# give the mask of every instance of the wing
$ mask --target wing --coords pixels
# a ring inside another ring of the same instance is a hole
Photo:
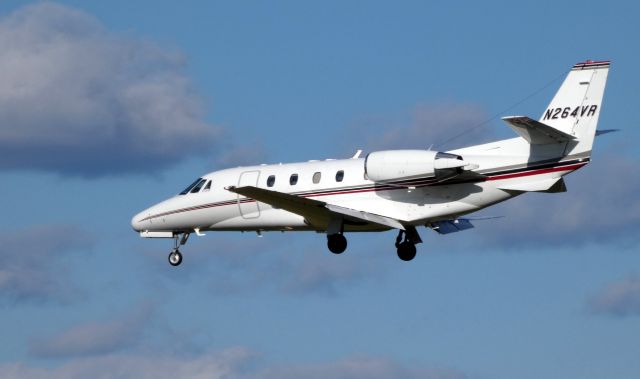
[[[299,215],[303,217],[313,225],[317,227],[323,227],[327,225],[331,219],[338,217],[344,218],[353,222],[360,223],[373,224],[384,227],[405,230],[405,226],[398,220],[364,211],[347,208],[295,195],[260,188],[252,186],[244,186],[242,187],[228,187],[227,190],[270,205]]]

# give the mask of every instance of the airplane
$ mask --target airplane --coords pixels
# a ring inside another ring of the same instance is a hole
[[[168,257],[170,265],[177,266],[182,262],[181,246],[185,244],[192,233],[201,236],[210,231],[252,231],[260,234],[266,231],[313,231],[326,234],[328,250],[341,255],[347,248],[346,232],[377,232],[395,229],[398,233],[395,242],[398,258],[410,262],[416,255],[416,244],[423,242],[416,228],[423,226],[441,234],[458,232],[474,227],[470,220],[464,216],[528,192],[558,193],[567,191],[563,177],[589,163],[595,136],[612,130],[597,131],[597,127],[610,61],[587,61],[573,65],[556,94],[538,120],[523,116],[508,116],[501,119],[519,135],[513,138],[449,151],[417,150],[391,150],[370,152],[362,159],[360,150],[351,158],[231,168],[209,173],[198,178],[180,193],[137,214],[131,220],[132,228],[144,238],[172,238],[175,244]]]

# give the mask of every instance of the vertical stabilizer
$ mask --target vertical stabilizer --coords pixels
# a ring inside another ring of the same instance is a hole
[[[551,102],[540,118],[540,122],[576,138],[576,140],[569,143],[566,154],[574,154],[590,152],[593,144],[610,63],[609,61],[587,61],[574,65]]]

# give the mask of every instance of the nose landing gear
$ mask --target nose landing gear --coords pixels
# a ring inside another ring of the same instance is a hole
[[[170,252],[168,259],[169,263],[173,266],[179,266],[182,261],[182,255],[178,249],[175,249]]]
[[[179,234],[175,234],[174,239],[174,247],[171,251],[168,257],[169,264],[173,266],[177,266],[181,264],[182,260],[182,255],[179,250],[179,246],[184,245],[187,241],[189,237],[190,233],[183,233],[181,239]]]

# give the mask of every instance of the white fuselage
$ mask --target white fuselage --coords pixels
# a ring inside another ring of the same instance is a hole
[[[478,165],[474,172],[486,174],[487,178],[450,184],[417,182],[413,184],[376,183],[366,178],[364,158],[315,161],[296,163],[241,167],[212,172],[201,178],[212,182],[207,190],[172,197],[141,212],[132,218],[132,225],[136,231],[169,231],[174,232],[197,230],[201,231],[212,230],[320,230],[324,228],[312,225],[301,216],[236,194],[225,189],[234,186],[252,186],[318,200],[334,205],[363,210],[416,226],[442,220],[454,219],[518,195],[522,192],[499,189],[507,182],[538,181],[548,178],[558,178],[588,163],[588,156],[561,156],[560,146],[528,152],[527,143],[520,137],[450,152],[463,156],[464,160]],[[344,231],[372,231],[389,229],[378,225],[347,225]],[[290,184],[291,176],[297,174],[297,183]],[[336,177],[340,171],[344,172],[340,182]],[[276,178],[270,187],[268,183],[270,177]]]

